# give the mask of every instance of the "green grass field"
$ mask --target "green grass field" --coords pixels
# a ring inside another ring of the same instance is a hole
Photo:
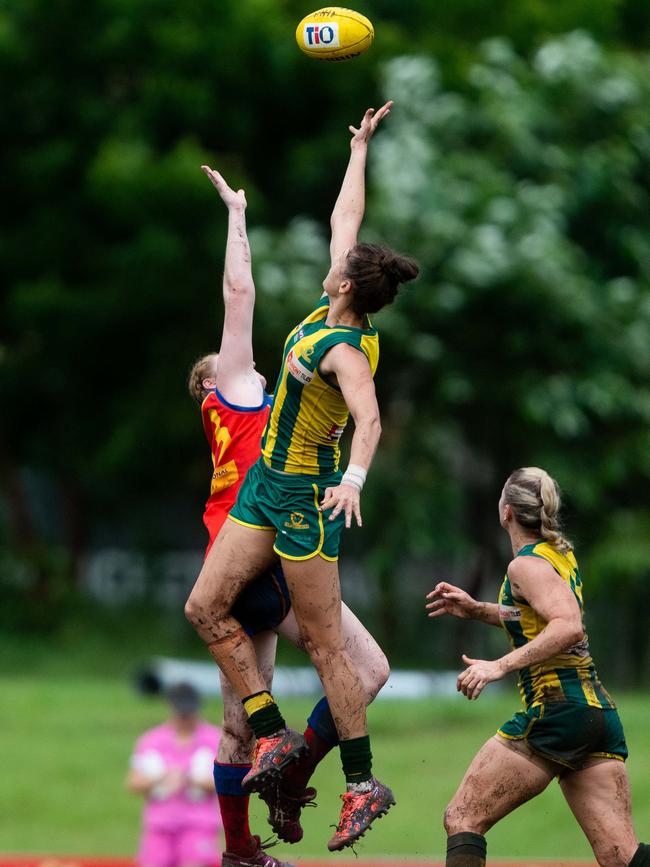
[[[123,782],[132,745],[142,730],[162,720],[166,708],[160,699],[143,699],[132,691],[124,678],[96,678],[56,674],[48,676],[0,676],[2,703],[2,771],[0,778],[0,852],[114,855],[134,853],[138,833],[140,802],[124,790]],[[393,788],[399,805],[358,846],[360,857],[402,855],[439,858],[445,849],[441,813],[476,749],[518,705],[514,688],[471,704],[462,699],[378,703],[369,710],[376,770]],[[590,859],[591,853],[553,782],[547,791],[489,833],[490,857],[509,858]],[[631,752],[629,764],[637,829],[642,838],[650,839],[650,741],[647,736],[650,697],[638,695],[618,697]],[[318,809],[305,811],[305,838],[300,847],[276,847],[273,854],[312,857],[326,855],[325,844],[338,815],[341,776],[337,754],[332,754],[319,769],[313,781],[319,790]],[[283,710],[290,724],[300,726],[310,707],[308,701],[282,701]],[[268,828],[255,798],[254,803],[255,828],[265,835]],[[208,717],[217,722],[221,712],[216,700],[205,707]]]

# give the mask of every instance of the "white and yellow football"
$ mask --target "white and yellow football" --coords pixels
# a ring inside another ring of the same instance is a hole
[[[296,40],[301,50],[312,58],[330,61],[343,61],[353,59],[367,50],[372,44],[374,37],[374,29],[372,23],[363,15],[353,10],[339,7],[328,7],[316,11],[303,18],[296,30]]]

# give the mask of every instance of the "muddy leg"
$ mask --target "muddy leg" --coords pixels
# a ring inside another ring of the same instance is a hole
[[[600,867],[627,867],[639,846],[632,823],[630,786],[624,763],[613,758],[567,774],[561,780],[561,789],[570,807],[591,845]]]
[[[495,736],[484,744],[471,763],[459,787],[445,811],[444,824],[448,836],[447,867],[479,867],[485,863],[486,844],[483,835],[500,819],[544,790],[556,773],[555,768],[549,763],[535,761],[504,746],[499,737]]]

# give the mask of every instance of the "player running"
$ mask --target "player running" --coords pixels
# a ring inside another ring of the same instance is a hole
[[[478,752],[446,811],[444,821],[448,836],[446,864],[455,867],[480,867],[486,863],[486,841],[484,835],[498,820],[543,791],[556,775],[563,794],[590,843],[599,864],[605,867],[649,867],[650,847],[637,841],[632,822],[630,788],[624,762],[628,754],[623,729],[614,703],[597,676],[584,627],[582,579],[569,541],[562,535],[558,521],[560,498],[556,482],[542,469],[532,467],[515,470],[505,483],[498,506],[500,523],[510,536],[514,558],[508,566],[497,604],[476,601],[460,588],[442,581],[428,594],[430,618],[446,613],[462,618],[479,620],[506,629],[513,650],[493,662],[462,657],[468,668],[458,677],[457,689],[471,700],[478,698],[486,684],[517,670],[524,711],[517,712]]]
[[[260,438],[269,415],[270,397],[264,392],[265,380],[255,372],[252,345],[252,323],[255,294],[245,227],[245,197],[243,191],[234,192],[217,172],[202,167],[229,209],[229,222],[224,281],[225,316],[220,351],[203,357],[193,366],[189,381],[190,394],[201,404],[204,429],[212,450],[213,468],[211,491],[204,514],[210,549],[233,503],[248,468],[260,456]],[[258,835],[251,835],[248,818],[248,795],[242,790],[241,781],[251,768],[252,736],[242,704],[222,675],[221,680],[224,705],[224,726],[215,768],[215,780],[226,837],[226,850],[222,859],[222,867],[290,867],[266,853]],[[249,584],[237,600],[232,611],[254,643],[258,661],[266,683],[271,686],[278,632],[300,645],[299,633],[282,572],[276,561],[266,573]],[[279,786],[268,792],[269,822],[282,841],[293,843],[301,840],[300,811],[305,804],[313,802],[316,792],[306,785],[317,764],[339,740],[327,702],[324,698],[313,709],[305,735],[308,749]],[[388,677],[388,664],[381,649],[350,610],[343,605],[343,635],[346,646],[356,659],[367,701],[371,701]]]
[[[323,283],[325,292],[317,306],[288,336],[272,408],[263,441],[263,456],[249,471],[233,508],[201,571],[185,611],[243,703],[257,740],[252,769],[243,782],[246,789],[259,791],[304,748],[303,737],[288,729],[256,663],[253,644],[231,613],[235,598],[252,577],[266,570],[279,554],[302,638],[322,681],[338,734],[346,786],[340,820],[328,848],[335,851],[355,842],[394,802],[391,791],[373,777],[363,687],[342,636],[340,587],[337,562],[342,525],[350,526],[353,516],[361,526],[360,494],[378,442],[380,423],[373,379],[378,360],[378,336],[367,315],[393,301],[401,283],[418,275],[417,264],[383,247],[356,243],[364,211],[366,158],[369,139],[392,106],[389,102],[378,111],[367,110],[359,129],[352,128],[351,157],[331,219],[331,268]],[[339,471],[339,439],[350,413],[355,423],[350,464],[342,477]]]

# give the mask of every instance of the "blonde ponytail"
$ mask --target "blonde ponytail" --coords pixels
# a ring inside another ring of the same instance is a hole
[[[559,522],[559,514],[561,502],[559,489],[554,479],[543,469],[536,467],[527,467],[515,470],[507,480],[504,490],[505,503],[511,506],[516,520],[523,528],[539,533],[543,539],[561,553],[565,553],[572,548],[571,542],[562,534]]]

